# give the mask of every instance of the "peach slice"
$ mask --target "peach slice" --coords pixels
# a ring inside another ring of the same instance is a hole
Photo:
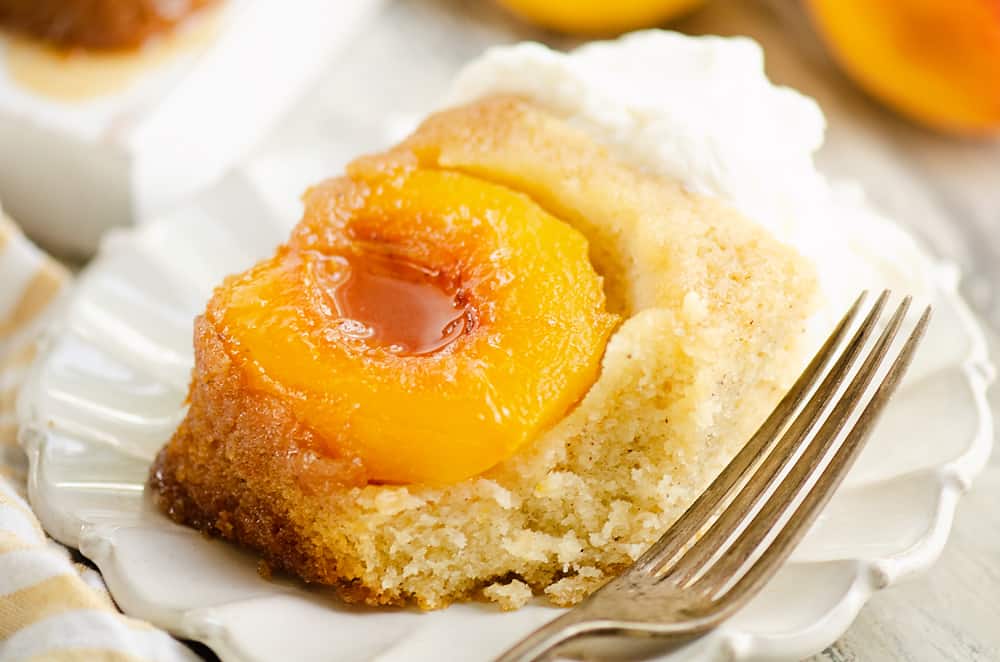
[[[994,0],[960,0],[954,3],[934,0],[807,0],[814,22],[836,57],[856,80],[873,95],[910,118],[939,129],[961,134],[985,134],[1000,131],[1000,4]]]
[[[636,29],[652,27],[685,14],[704,4],[704,0],[618,0],[612,3],[605,0],[498,0],[511,12],[529,22],[564,33],[590,35],[617,34]]]
[[[306,193],[306,216],[276,255],[218,288],[205,315],[249,389],[279,398],[320,440],[320,448],[331,457],[357,458],[370,482],[409,483],[448,483],[477,474],[503,460],[565,414],[595,380],[606,341],[618,318],[606,312],[601,280],[587,259],[588,244],[579,232],[544,211],[526,196],[461,173],[417,169],[372,179],[335,178]],[[423,320],[416,330],[399,321],[406,316]]]

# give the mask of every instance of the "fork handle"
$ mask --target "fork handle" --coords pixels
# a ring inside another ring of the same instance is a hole
[[[600,629],[599,622],[591,620],[581,614],[575,609],[567,612],[536,630],[498,657],[495,662],[532,662],[541,658],[555,647],[560,644],[582,635],[590,633]]]

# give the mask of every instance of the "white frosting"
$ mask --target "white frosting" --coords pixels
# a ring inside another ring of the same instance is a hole
[[[510,93],[525,96],[557,112],[610,147],[624,159],[644,169],[676,178],[692,191],[724,199],[815,263],[827,304],[814,321],[815,331],[824,333],[862,289],[890,288],[924,298],[930,295],[931,261],[910,236],[869,208],[857,187],[833,186],[814,166],[813,155],[823,142],[826,121],[815,101],[793,90],[771,84],[764,72],[760,45],[748,38],[692,37],[665,31],[636,32],[616,41],[590,43],[567,55],[531,42],[492,49],[465,67],[454,83],[447,105],[466,102],[491,94]]]

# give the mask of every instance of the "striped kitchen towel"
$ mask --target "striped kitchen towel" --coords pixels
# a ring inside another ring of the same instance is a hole
[[[70,552],[47,537],[25,498],[26,459],[17,444],[17,427],[14,409],[17,390],[35,354],[35,340],[70,281],[67,271],[30,243],[0,211],[0,662],[31,661],[161,662],[192,661],[200,659],[188,648],[147,623],[123,616],[111,600],[98,573],[85,566],[73,563]]]

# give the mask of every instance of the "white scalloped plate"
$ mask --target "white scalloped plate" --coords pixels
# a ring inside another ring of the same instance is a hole
[[[489,658],[557,612],[535,604],[509,614],[481,605],[460,605],[434,613],[346,608],[327,593],[287,581],[261,579],[253,555],[174,524],[151,508],[142,491],[150,461],[180,420],[192,358],[190,326],[216,282],[271,252],[289,228],[269,217],[250,188],[232,179],[225,194],[157,223],[114,236],[84,274],[47,340],[20,403],[21,440],[31,460],[30,498],[46,529],[58,540],[79,550],[99,566],[118,604],[127,613],[150,621],[182,637],[203,641],[225,660],[460,660]],[[792,558],[759,597],[723,627],[668,659],[798,659],[819,651],[842,634],[872,593],[934,562],[945,543],[958,499],[987,459],[992,441],[992,422],[984,395],[993,373],[980,331],[955,291],[956,272],[943,266],[936,275],[935,317],[914,368],[846,482]]]

